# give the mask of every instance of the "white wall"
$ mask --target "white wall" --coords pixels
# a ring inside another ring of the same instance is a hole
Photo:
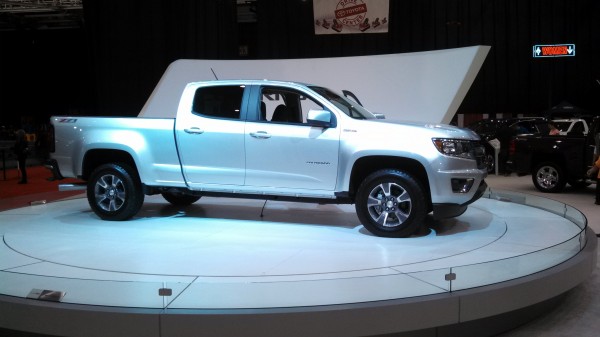
[[[267,79],[303,82],[325,86],[338,91],[346,89],[356,94],[364,106],[373,112],[385,114],[387,119],[449,123],[460,105],[481,67],[489,51],[489,45],[414,53],[353,57],[305,59],[251,60],[177,60],[169,66],[139,115],[141,117],[171,117],[175,115],[180,94],[188,82],[214,80],[213,70],[218,79]]]

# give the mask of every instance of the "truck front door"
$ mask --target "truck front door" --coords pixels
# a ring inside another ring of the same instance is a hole
[[[249,117],[246,127],[246,185],[264,188],[272,188],[272,192],[282,189],[304,190],[309,194],[308,190],[331,191],[335,188],[337,175],[339,143],[339,128],[326,128],[307,125],[306,115],[310,109],[323,109],[322,105],[315,100],[296,90],[278,87],[263,86],[260,90],[259,94],[260,105],[255,113],[256,122]]]

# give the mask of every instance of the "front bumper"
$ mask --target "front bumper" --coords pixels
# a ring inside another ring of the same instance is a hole
[[[433,215],[434,219],[442,219],[455,217],[460,215],[464,213],[467,209],[468,205],[474,202],[480,198],[484,193],[487,189],[488,185],[483,179],[480,184],[472,198],[468,201],[464,203],[460,204],[446,203],[433,203]]]

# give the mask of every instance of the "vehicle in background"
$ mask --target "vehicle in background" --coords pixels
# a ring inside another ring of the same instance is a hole
[[[508,168],[506,167],[505,163],[508,157],[508,151],[511,139],[515,136],[520,135],[535,135],[548,133],[549,129],[548,121],[541,117],[515,117],[517,118],[495,119],[486,119],[478,121],[467,126],[470,129],[477,133],[481,138],[484,144],[486,152],[486,164],[488,169],[488,173],[499,173],[506,172]],[[498,147],[498,154],[496,159],[496,151]]]
[[[511,170],[519,174],[531,174],[534,186],[541,192],[561,192],[567,183],[574,187],[581,187],[594,183],[596,179],[589,179],[586,172],[592,165],[595,146],[595,136],[600,130],[600,117],[594,118],[587,135],[569,133],[565,135],[550,135],[546,134],[536,135],[526,135],[516,136],[511,143],[508,164]]]

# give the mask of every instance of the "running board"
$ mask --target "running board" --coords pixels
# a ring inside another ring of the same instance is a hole
[[[85,190],[87,186],[87,184],[85,183],[69,183],[67,184],[59,184],[58,186],[58,190],[62,192],[66,191],[70,191]]]

